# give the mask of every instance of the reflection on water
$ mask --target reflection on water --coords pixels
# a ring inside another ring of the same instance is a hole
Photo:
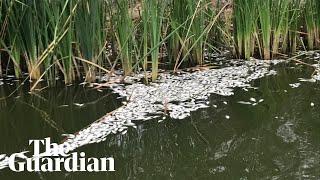
[[[291,69],[284,65],[278,69],[278,75],[266,77],[252,82],[252,86],[259,88],[245,90],[237,89],[234,96],[228,97],[212,95],[209,100],[213,106],[192,112],[190,117],[183,120],[167,119],[159,123],[157,119],[140,123],[136,129],[132,128],[124,135],[113,135],[108,137],[106,141],[81,147],[78,151],[84,151],[88,156],[99,157],[110,156],[114,157],[116,172],[96,173],[69,173],[65,172],[55,173],[12,173],[7,169],[0,172],[0,176],[27,179],[170,179],[305,179],[320,179],[320,114],[319,109],[320,103],[320,87],[317,83],[299,82],[297,78],[310,78],[310,71],[303,69]],[[20,90],[11,98],[0,101],[0,130],[0,153],[7,153],[18,152],[27,147],[27,140],[52,136],[55,141],[61,141],[61,133],[70,133],[75,132],[106,113],[118,107],[121,103],[107,89],[102,92],[77,86],[72,86],[65,88],[47,89],[40,93],[31,95],[24,90]],[[14,86],[2,85],[0,89],[1,94],[7,94],[13,90]],[[240,102],[252,102],[253,98],[258,101],[264,99],[256,105],[239,103]],[[302,83],[297,88],[291,84]]]

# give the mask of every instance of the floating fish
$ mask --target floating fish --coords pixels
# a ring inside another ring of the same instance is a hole
[[[251,105],[252,103],[251,102],[241,101],[237,101],[237,103],[242,104]]]
[[[249,100],[253,102],[256,102],[256,99],[252,97],[249,99]]]
[[[73,134],[61,134],[61,136],[68,138],[74,138],[76,136]]]
[[[30,152],[28,151],[22,151],[24,152],[16,153],[16,157],[23,159],[27,159],[28,157],[24,154]]]
[[[72,103],[75,105],[80,107],[84,106],[84,104],[76,103]]]
[[[0,160],[5,158],[6,156],[6,154],[0,154]]]
[[[164,97],[166,97],[166,108],[167,115],[173,119],[184,119],[190,116],[192,112],[202,108],[206,108],[210,102],[209,98],[211,94],[223,96],[232,96],[235,88],[243,88],[246,92],[249,88],[258,89],[257,87],[251,87],[249,82],[264,76],[274,75],[277,72],[269,70],[270,62],[276,63],[280,61],[268,61],[268,65],[263,61],[252,60],[251,62],[243,61],[238,65],[234,67],[229,67],[217,69],[210,69],[186,73],[183,72],[178,75],[167,74],[165,73],[159,74],[158,82],[147,85],[140,83],[135,83],[127,85],[121,84],[114,84],[107,86],[112,90],[119,95],[121,99],[126,99],[129,103],[116,110],[100,121],[93,124],[76,134],[74,138],[66,140],[73,149],[86,144],[103,141],[108,134],[126,133],[129,126],[140,130],[133,121],[138,120],[142,120],[146,121],[152,119],[158,118],[159,123],[167,117],[162,115],[165,107],[163,104]],[[249,102],[237,102],[249,104],[263,102],[251,98]],[[74,103],[74,105],[81,107],[86,104]],[[128,78],[128,81],[135,81],[138,79]],[[230,119],[230,115],[225,115],[225,119]],[[228,101],[223,101],[223,104],[228,104]],[[217,108],[217,105],[212,104],[212,107]],[[145,77],[143,72],[141,78]]]

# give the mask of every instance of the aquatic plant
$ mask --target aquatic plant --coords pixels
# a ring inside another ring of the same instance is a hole
[[[203,65],[204,53],[219,52],[219,49],[233,49],[235,57],[249,59],[253,56],[263,59],[272,59],[283,53],[294,53],[306,44],[309,50],[320,48],[320,2],[315,0],[234,0],[230,2],[219,0],[128,0],[93,1],[87,0],[45,1],[38,2],[26,0],[1,0],[0,5],[0,73],[6,65],[6,73],[12,73],[17,78],[22,78],[23,72],[28,71],[29,77],[38,81],[45,78],[49,84],[54,84],[56,78],[62,76],[67,85],[77,79],[94,82],[98,75],[112,74],[116,68],[121,68],[124,75],[139,71],[142,67],[144,71],[151,70],[152,81],[157,80],[159,63],[168,61],[174,69],[174,73],[183,64],[188,66]],[[149,73],[144,73],[147,81]],[[163,58],[166,53],[167,57]]]
[[[246,59],[249,59],[251,55],[251,43],[253,39],[253,33],[255,30],[255,28],[257,20],[256,9],[255,9],[257,6],[256,1],[252,0],[234,0],[234,18],[233,20],[235,28],[234,32],[234,36],[236,43],[238,53],[239,57],[242,57]]]
[[[148,1],[144,1],[145,6],[144,7],[144,11],[148,10],[147,13],[150,18],[148,22],[148,30],[150,33],[150,49],[152,49],[151,53],[152,71],[152,81],[154,81],[157,79],[158,71],[159,52],[160,46],[159,46],[161,39],[163,18],[163,14],[165,5],[165,1],[161,0],[146,0]]]
[[[259,0],[260,6],[258,6],[259,20],[260,24],[262,41],[261,46],[263,50],[263,55],[261,56],[265,59],[270,59],[270,52],[271,26],[271,0]]]
[[[112,2],[109,2],[113,4],[108,4],[109,6],[109,11],[111,11],[110,16],[110,25],[111,23],[113,33],[116,40],[118,52],[113,52],[115,53],[119,53],[119,57],[121,61],[122,66],[125,73],[129,73],[131,71],[132,67],[132,63],[133,44],[132,46],[133,38],[133,24],[129,11],[133,1],[131,0],[120,0],[118,1]]]
[[[288,42],[290,47],[290,51],[292,52],[296,52],[297,50],[297,41],[299,33],[298,33],[300,29],[299,28],[299,21],[301,13],[300,9],[299,11],[300,4],[300,0],[293,0],[290,2],[289,19],[289,27]]]

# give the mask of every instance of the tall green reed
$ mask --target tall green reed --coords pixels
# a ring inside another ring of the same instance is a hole
[[[74,23],[76,38],[78,43],[77,44],[78,51],[80,56],[85,59],[91,61],[92,63],[102,65],[104,60],[104,57],[102,51],[106,43],[106,22],[105,24],[106,17],[105,6],[106,4],[102,1],[81,0],[78,5],[78,8],[75,14],[75,19]],[[82,61],[82,63],[85,73],[86,80],[90,81],[94,81],[96,78],[96,67],[88,64]],[[72,68],[72,55],[70,50],[70,53],[68,63],[69,61],[68,67]],[[122,58],[126,61],[127,55]],[[126,30],[124,26],[121,30]],[[124,3],[124,1],[120,1],[119,3]],[[130,26],[129,22],[127,25]],[[124,21],[120,23],[125,23]]]
[[[253,0],[235,0],[233,1],[234,11],[234,17],[233,22],[235,27],[234,34],[235,41],[237,50],[238,56],[249,60],[250,58],[252,49],[251,48],[253,40],[254,36],[253,38],[252,32],[255,32],[256,30],[257,15],[256,8],[257,3]]]
[[[171,6],[171,12],[169,17],[170,21],[170,32],[176,31],[170,38],[169,43],[169,53],[170,59],[174,59],[175,69],[179,67],[185,60],[191,60],[191,65],[203,65],[203,59],[204,47],[210,45],[207,42],[208,38],[206,38],[209,32],[210,31],[206,31],[206,27],[210,24],[210,20],[214,17],[212,2],[207,0],[201,0],[197,1],[191,0],[179,0],[173,2]]]
[[[271,0],[259,0],[260,6],[258,6],[259,17],[260,27],[261,29],[262,43],[261,47],[263,48],[263,58],[266,59],[270,59],[270,48],[271,30]]]
[[[111,6],[109,8],[111,18],[110,20],[112,28],[113,28],[114,36],[116,40],[118,52],[121,59],[122,68],[123,68],[125,74],[127,74],[132,70],[133,56],[132,57],[133,51],[133,23],[129,12],[131,7],[129,6],[133,4],[133,0],[119,0],[114,2],[110,2],[109,6]],[[110,9],[112,7],[115,9]]]
[[[316,25],[315,30],[315,47],[316,49],[320,49],[320,1],[314,1],[314,5],[315,5],[314,9],[315,13],[315,27]]]
[[[62,74],[67,84],[73,82],[77,75],[81,80],[83,76],[88,81],[95,81],[97,75],[102,68],[106,73],[121,65],[125,75],[137,69],[141,63],[144,70],[150,69],[147,65],[151,64],[152,78],[153,82],[157,77],[159,63],[164,59],[159,57],[164,47],[175,70],[179,68],[181,64],[196,65],[203,65],[203,54],[206,49],[214,50],[234,47],[235,55],[240,58],[250,59],[251,56],[260,56],[260,58],[267,59],[275,58],[280,52],[285,53],[295,52],[300,48],[297,39],[301,38],[308,42],[309,49],[320,48],[320,2],[315,0],[233,0],[232,5],[232,23],[227,16],[218,18],[222,14],[227,14],[227,10],[222,8],[220,1],[204,0],[143,0],[139,1],[131,0],[115,0],[105,1],[75,0],[59,1],[1,0],[0,5],[1,36],[0,53],[7,53],[10,58],[10,64],[14,69],[14,73],[17,78],[22,76],[21,64],[27,64],[29,74],[32,79],[40,79],[44,77],[54,83],[55,78]],[[106,46],[111,43],[113,57],[106,53]],[[141,11],[132,12],[137,5],[142,7]],[[303,33],[307,34],[306,39]],[[4,64],[0,62],[0,66]]]
[[[188,43],[187,39],[185,23],[192,14],[191,15],[187,14],[191,11],[187,11],[187,0],[173,0],[171,4],[171,12],[169,16],[169,20],[170,26],[169,31],[174,32],[175,32],[170,38],[168,44],[169,42],[168,50],[170,62],[175,62],[179,61],[180,55],[182,52],[184,56],[187,50],[188,46],[187,42]],[[184,26],[180,27],[179,26],[183,24],[183,25]],[[184,46],[181,45],[183,44]]]
[[[6,1],[4,2],[3,3],[4,13],[6,16],[4,20],[1,29],[2,27],[1,34],[1,43],[0,48],[2,44],[3,45],[10,57],[14,65],[13,67],[15,73],[15,77],[18,78],[21,76],[20,65],[21,48],[22,38],[20,34],[19,33],[19,29],[20,23],[22,20],[22,16],[18,15],[17,11],[14,7],[16,6],[16,2],[12,1]],[[4,41],[8,41],[10,46],[11,47],[7,47],[4,43]],[[4,39],[4,34],[2,33],[6,33],[6,39]]]
[[[300,0],[293,0],[290,2],[289,15],[289,27],[288,42],[290,47],[290,51],[292,52],[296,52],[298,44],[297,45],[297,40],[299,33],[299,20],[301,15],[300,6]]]
[[[204,6],[205,2],[202,0],[197,1],[199,2],[192,0],[188,0],[188,9],[189,13],[187,14],[192,14],[190,24],[190,28],[191,32],[190,37],[191,43],[189,44],[194,44],[192,60],[194,61],[194,64],[202,65],[203,63],[203,52],[204,36],[201,34],[204,32],[204,28],[205,24],[204,25],[205,19],[204,21],[205,15]]]
[[[315,5],[315,1],[313,0],[308,0],[306,1],[305,2],[305,10],[304,14],[305,20],[305,24],[307,33],[308,45],[309,50],[313,50],[314,46],[315,38],[315,10],[314,12]]]
[[[143,11],[142,9],[143,15],[142,19],[143,23],[143,25],[144,31],[143,29],[144,37],[144,45],[150,44],[151,68],[152,72],[151,77],[152,75],[152,81],[155,81],[157,79],[158,73],[159,54],[161,43],[163,29],[164,14],[164,10],[166,6],[166,1],[160,0],[144,0],[142,1],[143,7]],[[145,40],[149,37],[149,41]],[[144,54],[146,51],[146,49],[144,49]],[[144,64],[146,60],[147,59],[144,59]]]
[[[73,64],[73,55],[72,44],[75,34],[73,30],[74,28],[74,24],[73,17],[70,23],[65,24],[70,16],[75,5],[74,1],[66,1],[64,2],[58,1],[52,3],[52,5],[48,7],[55,7],[55,10],[51,11],[52,15],[49,15],[53,34],[54,40],[58,36],[58,32],[63,30],[65,25],[67,30],[66,35],[62,39],[55,51],[53,58],[59,68],[63,74],[65,83],[68,84],[72,83],[75,79]],[[53,73],[51,76],[55,76]]]
[[[260,0],[256,1],[244,0],[233,0],[233,30],[235,42],[235,53],[240,57],[248,59],[250,57],[248,47],[251,46],[251,56],[257,55],[257,49],[260,55],[260,58],[269,59],[274,58],[282,54],[278,51],[280,50],[284,53],[296,52],[298,47],[297,39],[303,37],[300,31],[300,26],[304,27],[306,31],[309,50],[317,46],[317,40],[319,36],[319,32],[317,28],[317,8],[316,1],[310,0],[311,1],[293,0]],[[304,20],[300,18],[304,16]]]
[[[273,33],[272,48],[272,54],[274,55],[278,55],[279,45],[281,38],[281,36],[285,37],[286,32],[287,33],[286,29],[287,31],[286,25],[287,27],[288,19],[287,15],[288,13],[289,1],[287,0],[279,0],[277,1],[272,1],[272,29]]]

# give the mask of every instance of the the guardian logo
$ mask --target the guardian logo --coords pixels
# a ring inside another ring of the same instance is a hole
[[[86,158],[85,152],[80,152],[78,155],[78,152],[68,153],[71,149],[65,146],[67,145],[62,146],[55,143],[50,143],[50,138],[46,138],[43,140],[30,140],[29,145],[33,144],[34,154],[32,158],[25,157],[23,161],[19,160],[21,157],[21,153],[17,153],[13,154],[9,157],[9,167],[12,171],[19,172],[25,171],[32,172],[49,172],[60,171],[64,170],[68,172],[86,171],[90,172],[111,171],[115,171],[114,166],[114,160],[112,157],[106,158],[92,158],[94,157]],[[43,145],[46,150],[40,154],[40,146]]]

